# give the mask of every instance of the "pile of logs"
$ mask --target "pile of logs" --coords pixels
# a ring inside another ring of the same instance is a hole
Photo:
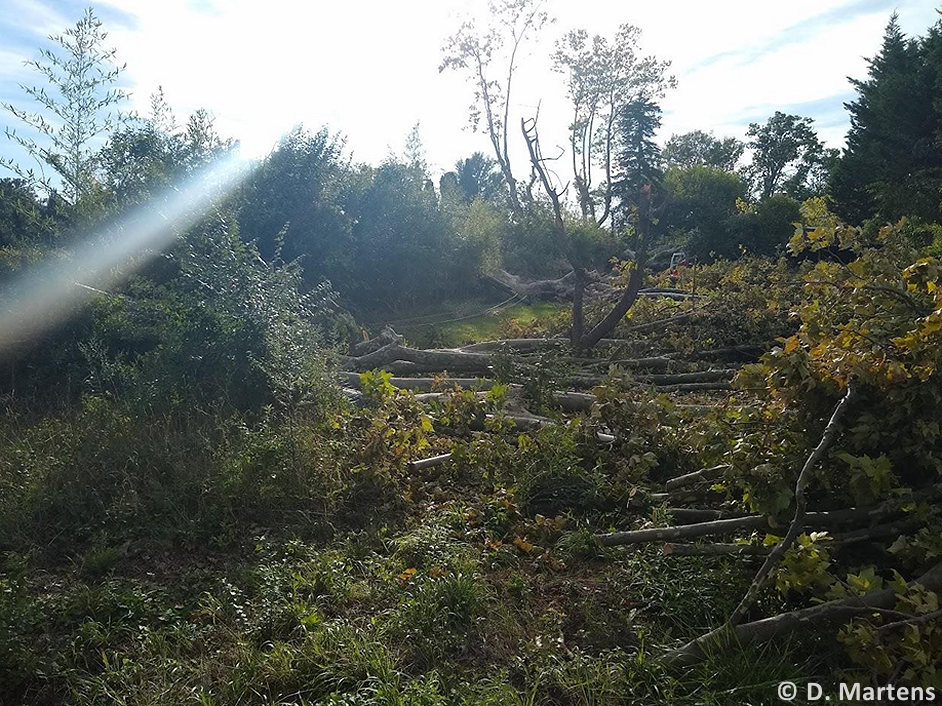
[[[791,519],[743,513],[710,488],[730,467],[721,465],[674,477],[630,501],[628,508],[637,517],[656,505],[666,505],[674,524],[598,534],[595,538],[602,547],[619,547],[658,542],[665,553],[680,556],[734,556],[763,563],[749,591],[727,624],[663,656],[668,665],[686,665],[701,659],[706,648],[766,641],[808,623],[847,617],[855,611],[892,608],[896,599],[890,589],[847,600],[834,601],[752,622],[742,621],[785,551],[801,531],[827,531],[831,537],[828,546],[834,550],[890,539],[919,528],[920,520],[904,510],[903,500],[888,501],[874,506],[822,511],[806,511],[802,481],[833,438],[836,422],[853,395],[850,390],[836,409],[821,441],[805,464],[796,491],[799,506]],[[406,346],[402,338],[389,328],[374,339],[360,343],[339,359],[344,372],[339,373],[349,395],[356,397],[362,371],[379,368],[392,373],[392,386],[415,391],[422,402],[444,395],[434,387],[444,372],[463,375],[447,378],[448,384],[485,392],[496,384],[492,376],[495,355],[512,355],[515,364],[525,369],[539,352],[555,348],[558,357],[578,369],[569,381],[573,389],[556,391],[555,399],[562,411],[576,413],[589,412],[597,398],[587,390],[599,384],[610,365],[630,371],[635,384],[650,386],[664,393],[727,391],[737,369],[728,365],[698,370],[682,370],[693,362],[749,360],[768,348],[766,344],[720,348],[687,355],[665,352],[627,358],[619,354],[628,342],[614,339],[601,342],[613,352],[608,358],[582,358],[567,354],[568,340],[556,338],[515,339],[483,342],[456,349],[422,350]],[[520,409],[520,386],[511,386],[517,407],[506,416],[522,430],[557,423]],[[938,502],[942,497],[942,486],[930,486],[916,492],[908,502]],[[942,563],[920,577],[919,582],[930,590],[942,589]],[[410,463],[415,472],[449,462],[452,454],[442,454]],[[754,533],[784,535],[785,539],[772,548],[748,540]],[[597,434],[599,443],[612,444],[617,438],[603,430]],[[706,404],[680,405],[695,410],[710,408]],[[438,372],[436,377],[419,376]]]

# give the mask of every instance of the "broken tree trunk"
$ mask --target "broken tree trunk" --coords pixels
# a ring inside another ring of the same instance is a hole
[[[398,343],[402,344],[404,340],[402,336],[398,334],[390,327],[386,325],[378,335],[369,340],[360,342],[350,347],[350,355],[354,357],[362,356],[373,352],[386,345],[393,343]]]
[[[503,270],[498,270],[488,276],[488,278],[519,296],[537,300],[567,301],[573,297],[574,273],[570,272],[561,278],[548,280],[528,280]]]

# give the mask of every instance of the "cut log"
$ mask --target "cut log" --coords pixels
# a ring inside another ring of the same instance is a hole
[[[660,374],[639,375],[636,379],[645,382],[654,384],[659,386],[705,382],[714,382],[724,380],[729,380],[739,369],[717,369],[686,373]]]
[[[724,464],[703,469],[697,471],[670,479],[665,484],[665,488],[669,491],[704,481],[713,479],[720,476],[731,467],[729,464]]]
[[[616,546],[657,541],[669,541],[687,538],[726,534],[737,531],[763,529],[767,529],[769,525],[769,519],[765,516],[752,515],[747,517],[725,519],[686,525],[618,532],[595,535],[596,539],[604,546]]]
[[[768,547],[745,544],[720,543],[708,544],[678,544],[666,543],[663,547],[663,553],[671,555],[684,556],[765,556],[772,550]]]
[[[667,527],[618,532],[596,535],[596,539],[605,546],[614,546],[655,541],[669,541],[688,538],[725,534],[739,530],[775,529],[772,524],[774,518],[758,515],[749,515],[742,517]],[[802,528],[816,528],[820,529],[852,523],[859,524],[872,521],[887,515],[899,512],[900,501],[888,501],[879,505],[841,510],[803,513]],[[913,494],[912,501],[917,502],[933,499],[940,494],[940,488],[933,486]],[[676,500],[675,494],[649,494],[650,499]]]
[[[575,358],[565,359],[569,362],[591,366],[616,366],[621,368],[630,369],[642,368],[643,369],[658,369],[662,370],[667,368],[674,362],[672,359],[662,356],[647,357],[622,359]]]
[[[408,464],[411,470],[416,471],[422,470],[443,464],[452,458],[452,453],[446,453],[429,458],[411,461]]]
[[[746,513],[710,508],[683,508],[672,507],[667,508],[676,524],[690,524],[725,519],[737,518],[747,516]]]
[[[564,411],[590,411],[596,400],[595,396],[587,393],[571,392],[556,392],[555,397],[556,401]]]

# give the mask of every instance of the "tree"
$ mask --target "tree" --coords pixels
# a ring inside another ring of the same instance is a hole
[[[747,144],[753,153],[751,163],[747,171],[754,181],[756,193],[763,199],[779,191],[784,191],[794,196],[808,190],[810,176],[819,173],[826,163],[826,154],[823,146],[812,128],[813,119],[777,112],[763,125],[751,123],[747,135],[749,139]]]
[[[572,346],[577,349],[591,349],[603,338],[611,333],[637,300],[644,278],[644,264],[652,226],[651,183],[646,183],[641,187],[634,216],[637,235],[636,261],[627,264],[628,279],[619,297],[604,316],[586,332],[584,328],[583,302],[587,281],[586,264],[588,252],[591,248],[592,229],[581,227],[567,229],[565,213],[561,197],[566,189],[558,189],[554,183],[546,159],[542,154],[536,117],[529,120],[521,119],[521,128],[528,150],[532,168],[550,202],[554,218],[554,229],[559,249],[564,252],[572,269],[573,287],[571,312],[572,322],[570,337]],[[590,224],[597,227],[593,219]],[[579,225],[584,226],[585,220]]]
[[[573,116],[569,131],[570,148],[576,191],[582,215],[593,217],[600,226],[608,219],[611,210],[613,190],[613,155],[618,115],[624,106],[635,101],[661,98],[667,89],[675,85],[675,78],[666,74],[671,62],[641,56],[639,50],[640,29],[632,25],[622,24],[613,40],[597,35],[590,40],[586,30],[571,31],[557,43],[553,58],[556,71],[566,74],[569,97],[572,104]],[[597,161],[603,173],[602,181],[596,186],[593,181],[593,167]],[[602,213],[597,215],[597,205],[601,207]]]
[[[486,28],[480,28],[472,21],[465,22],[447,42],[443,50],[444,56],[439,72],[449,69],[463,72],[475,88],[474,98],[470,109],[469,118],[472,129],[483,131],[490,140],[497,163],[504,178],[511,208],[518,217],[522,211],[511,163],[508,133],[513,82],[518,65],[519,54],[528,36],[539,33],[549,20],[548,14],[543,10],[544,0],[491,0],[489,7],[492,23]]]
[[[737,254],[737,244],[730,227],[737,214],[737,201],[746,197],[746,186],[739,175],[714,167],[697,164],[686,168],[672,167],[666,171],[663,181],[663,188],[668,201],[660,222],[666,230],[686,237],[688,251],[702,259],[713,253],[725,256],[731,256]]]
[[[48,199],[44,202],[38,198],[31,185],[24,180],[15,178],[2,178],[0,182],[0,248],[11,246],[47,244],[53,242],[59,225],[55,206],[55,199]]]
[[[939,195],[942,184],[942,150],[939,145],[942,132],[942,103],[938,97],[942,82],[942,23],[937,23],[922,40],[906,39],[894,14],[888,22],[880,52],[869,61],[868,78],[851,81],[857,92],[857,98],[846,105],[851,121],[845,153],[835,171],[832,183],[838,213],[847,220],[858,223],[878,213],[886,219],[895,220],[905,215],[920,217],[929,221],[942,219],[942,199]]]
[[[303,256],[305,281],[316,282],[326,275],[331,276],[338,274],[349,256],[350,238],[350,220],[343,212],[342,193],[346,179],[347,165],[343,157],[343,141],[325,129],[311,132],[299,126],[284,136],[247,184],[239,218],[241,231],[245,239],[256,242],[260,253],[269,262],[279,258],[287,262]]]
[[[643,98],[631,102],[622,107],[617,118],[618,133],[617,137],[618,145],[617,162],[618,174],[614,189],[621,202],[622,220],[626,217],[631,206],[637,206],[639,194],[645,186],[659,184],[662,178],[660,148],[654,140],[654,136],[661,123],[661,111],[659,106],[650,100]]]
[[[483,152],[475,152],[468,158],[458,160],[455,165],[455,171],[446,173],[452,175],[460,199],[466,203],[470,203],[478,198],[488,201],[492,201],[496,199],[503,188],[503,178],[494,160],[489,158]]]
[[[696,130],[688,133],[672,135],[665,145],[663,152],[663,157],[666,167],[687,168],[697,166],[707,166],[730,172],[734,172],[745,150],[745,144],[736,138],[730,137],[718,139],[712,133]]]
[[[115,86],[123,67],[114,65],[115,49],[104,48],[107,34],[92,10],[88,9],[82,19],[64,34],[50,37],[56,48],[40,50],[41,58],[27,63],[45,78],[47,87],[21,86],[22,90],[40,107],[36,112],[20,109],[6,102],[2,106],[29,129],[35,136],[20,134],[9,128],[6,135],[23,148],[39,163],[41,174],[37,177],[32,169],[25,169],[10,160],[0,160],[1,164],[28,181],[51,191],[56,186],[42,168],[43,164],[50,165],[62,181],[62,193],[67,202],[74,206],[80,203],[92,190],[95,141],[109,133],[126,118],[115,109],[128,95]]]

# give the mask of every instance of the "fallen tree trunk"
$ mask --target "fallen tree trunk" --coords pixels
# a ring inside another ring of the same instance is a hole
[[[397,334],[391,327],[385,326],[379,334],[372,339],[355,344],[350,349],[350,356],[355,357],[359,357],[373,352],[391,343],[397,343],[401,344],[405,341],[402,336]]]
[[[707,649],[714,650],[766,642],[780,635],[790,634],[836,620],[846,619],[869,609],[889,609],[895,606],[897,595],[894,589],[889,588],[867,594],[828,602],[815,606],[731,627],[726,626],[706,634],[661,657],[662,664],[671,667],[690,666],[702,660]],[[930,591],[938,591],[942,586],[942,563],[938,563],[908,585],[912,587],[918,584]]]
[[[668,385],[658,385],[657,387],[659,392],[686,392],[709,391],[723,391],[731,389],[729,383],[717,382],[696,382],[692,383],[687,383]]]
[[[672,507],[667,508],[676,524],[691,524],[716,520],[738,518],[746,516],[748,514],[740,512],[710,508],[683,508]]]
[[[557,337],[550,338],[534,338],[500,339],[480,342],[461,347],[458,351],[467,353],[476,352],[489,352],[505,348],[521,353],[538,351],[545,348],[570,346],[569,339]],[[626,339],[601,338],[597,343],[595,347],[604,346],[631,345],[639,342]]]
[[[709,468],[706,468],[670,479],[665,482],[665,488],[669,491],[703,481],[712,479],[721,475],[732,466],[728,464],[723,464]]]
[[[587,393],[571,392],[556,392],[555,397],[556,401],[564,411],[589,411],[596,400],[595,396]]]
[[[663,548],[664,554],[680,556],[762,556],[766,555],[772,550],[768,547],[746,544],[719,543],[709,544],[678,544],[666,543]]]
[[[662,356],[621,359],[568,358],[564,361],[589,366],[615,366],[630,369],[640,368],[663,369],[667,368],[674,362],[672,359]]]
[[[534,351],[549,347],[555,347],[569,345],[569,340],[562,338],[523,338],[519,339],[504,339],[478,342],[458,349],[462,352],[487,352],[507,348],[519,352]]]
[[[499,270],[486,276],[492,281],[507,289],[518,296],[539,300],[565,301],[572,299],[575,277],[574,272],[570,272],[558,279],[546,280],[532,280],[528,281],[522,277],[510,273],[504,270]]]
[[[340,357],[340,361],[356,370],[364,371],[401,361],[407,361],[413,364],[410,370],[421,371],[431,371],[450,370],[468,372],[486,372],[490,365],[490,356],[482,353],[441,350],[423,350],[406,347],[397,342],[392,342],[371,353],[358,357]]]
[[[743,517],[726,519],[668,527],[616,532],[596,535],[596,539],[605,546],[615,546],[656,541],[668,541],[687,538],[725,534],[738,530],[775,529],[774,518],[762,515],[748,515]],[[851,523],[861,523],[875,520],[884,516],[899,512],[900,501],[888,501],[879,505],[869,507],[804,513],[801,523],[802,528],[825,528]],[[932,486],[913,494],[909,501],[918,502],[932,499],[940,494],[940,487]],[[649,494],[650,499],[676,500],[675,494]]]
[[[616,546],[657,541],[668,541],[680,539],[724,534],[741,530],[751,530],[769,527],[769,517],[757,515],[751,515],[746,517],[725,519],[685,525],[617,532],[595,535],[596,539],[604,546]]]
[[[651,383],[659,386],[722,381],[731,379],[739,369],[733,368],[723,369],[707,370],[687,373],[653,374],[639,375],[636,379],[642,382]]]

